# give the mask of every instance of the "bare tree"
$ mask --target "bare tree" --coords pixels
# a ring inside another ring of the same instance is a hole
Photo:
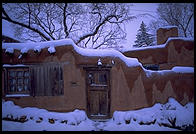
[[[154,32],[156,32],[155,30],[159,27],[169,25],[177,26],[178,27],[180,36],[189,37],[193,37],[194,35],[194,4],[192,3],[160,3],[158,7],[157,12],[159,16],[158,20],[156,21],[152,21],[150,25],[150,26]]]
[[[116,3],[10,3],[2,5],[2,19],[10,22],[14,24],[16,33],[20,38],[33,41],[43,41],[56,40],[66,38],[71,38],[77,45],[82,47],[99,48],[103,48],[115,46],[120,42],[126,37],[125,29],[123,27],[125,23],[135,18],[129,14],[129,8],[130,4]]]

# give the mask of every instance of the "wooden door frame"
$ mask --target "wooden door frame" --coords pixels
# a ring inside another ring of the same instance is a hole
[[[111,66],[100,66],[102,67],[98,66],[86,66],[82,68],[85,70],[85,78],[86,94],[86,112],[88,117],[92,119],[107,119],[111,117],[110,111],[111,113],[111,106],[110,108],[111,104],[111,76],[110,78],[111,73],[110,75]],[[102,117],[100,116],[95,116],[97,117],[90,116],[89,110],[88,89],[88,75],[87,75],[89,71],[108,71],[108,80],[109,78],[108,83],[108,103],[107,116]]]

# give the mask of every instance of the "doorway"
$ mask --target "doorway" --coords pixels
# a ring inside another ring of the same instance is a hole
[[[88,68],[86,71],[86,78],[87,96],[87,114],[89,118],[94,119],[105,119],[110,118],[110,69],[108,68]]]

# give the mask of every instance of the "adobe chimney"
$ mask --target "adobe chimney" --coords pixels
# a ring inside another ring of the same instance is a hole
[[[178,30],[176,26],[171,26],[167,27],[163,27],[158,29],[157,32],[157,45],[163,44],[166,43],[167,39],[170,37],[178,37]]]

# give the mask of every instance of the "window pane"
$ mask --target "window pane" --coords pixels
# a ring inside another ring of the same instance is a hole
[[[25,77],[29,77],[29,72],[27,71],[25,71],[24,74]]]
[[[60,77],[60,80],[63,80],[63,72],[61,68],[59,70],[60,75],[59,73]]]
[[[10,88],[10,91],[13,92],[15,91],[15,86],[13,84]]]
[[[16,72],[14,71],[9,71],[9,76],[11,77],[15,77],[16,76]]]
[[[17,93],[15,94],[25,93],[29,93],[28,90],[29,92],[31,88],[30,85],[30,73],[28,69],[26,68],[13,68],[8,70],[7,85],[6,84],[8,91],[8,93],[14,94]]]
[[[23,76],[23,72],[22,71],[18,71],[17,74],[18,77],[22,77]]]
[[[22,91],[23,88],[22,85],[19,85],[18,84],[17,89],[19,92]]]
[[[29,83],[29,79],[27,78],[24,79],[24,84],[28,84]]]
[[[99,74],[99,83],[104,84],[108,83],[107,82],[107,78],[106,74]]]
[[[18,84],[23,84],[23,79],[21,78],[18,79]]]
[[[26,85],[24,85],[24,90],[27,91],[28,90],[28,86]]]
[[[94,75],[91,73],[88,74],[89,84],[95,83],[94,82]]]
[[[10,84],[12,85],[16,84],[16,79],[10,79]]]

